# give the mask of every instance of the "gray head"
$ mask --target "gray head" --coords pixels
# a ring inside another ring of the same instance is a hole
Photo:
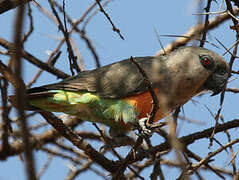
[[[227,80],[229,76],[229,66],[227,62],[220,56],[214,52],[204,48],[191,46],[192,47],[183,47],[176,50],[168,55],[168,60],[167,64],[172,70],[174,75],[180,79],[175,78],[178,83],[183,79],[186,82],[180,82],[186,86],[182,89],[185,89],[195,88],[195,93],[198,93],[204,90],[210,90],[214,93],[211,95],[215,95],[221,92],[225,86]],[[184,76],[184,78],[181,77]],[[183,93],[185,92],[180,92]]]

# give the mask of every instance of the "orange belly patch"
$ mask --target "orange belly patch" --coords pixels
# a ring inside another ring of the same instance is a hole
[[[152,97],[149,91],[146,92],[141,94],[139,94],[129,97],[125,98],[126,102],[127,101],[134,106],[135,106],[139,114],[138,118],[140,119],[143,118],[147,117],[150,113],[152,109],[152,101],[153,103]],[[163,112],[162,108],[159,108],[155,116],[154,121],[155,122],[156,122],[161,119],[165,116],[165,112]],[[154,91],[158,98],[158,100],[160,96],[158,90],[158,89],[154,89]]]

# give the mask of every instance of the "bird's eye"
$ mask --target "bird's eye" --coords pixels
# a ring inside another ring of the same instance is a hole
[[[202,65],[206,68],[208,69],[212,69],[214,62],[213,64],[213,60],[210,56],[202,55],[204,56],[200,56],[200,60]]]

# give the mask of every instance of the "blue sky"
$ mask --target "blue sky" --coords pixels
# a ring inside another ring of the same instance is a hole
[[[173,35],[180,35],[184,33],[197,22],[198,16],[192,15],[193,13],[198,12],[196,1],[189,1],[185,0],[177,1],[169,0],[165,1],[153,0],[149,1],[137,0],[113,0],[105,9],[117,27],[125,38],[125,40],[121,40],[117,33],[113,32],[111,26],[102,13],[99,13],[93,17],[86,29],[86,33],[90,37],[102,64],[105,65],[134,56],[147,56],[154,55],[160,48],[155,32],[155,28],[160,35],[168,34]],[[47,59],[47,51],[52,51],[58,43],[58,39],[62,37],[62,33],[57,28],[46,16],[42,15],[36,7],[32,6],[33,10],[34,26],[34,30],[33,34],[25,45],[25,49],[30,52],[43,61]],[[193,124],[180,121],[179,126],[179,136],[186,135],[193,132],[202,130],[214,125],[214,119],[205,107],[206,104],[213,113],[216,113],[219,107],[220,96],[211,97],[207,94],[199,98],[193,98],[200,102],[195,106],[192,102],[188,102],[184,107],[185,116],[204,123],[204,125]],[[25,179],[23,164],[18,157],[11,157],[6,161],[0,162],[0,179],[9,180],[13,180],[17,178],[20,180]],[[229,20],[216,29],[209,32],[208,36],[209,40],[217,44],[215,37],[221,41],[226,47],[230,47],[235,40],[235,33],[228,28],[233,23]],[[68,162],[57,157],[42,177],[43,180],[50,179],[64,179],[69,170],[66,168]],[[222,114],[227,122],[239,116],[238,105],[239,96],[230,93],[226,93],[225,101],[223,107]],[[0,36],[12,42],[14,29],[13,20],[16,10],[12,10],[0,15]],[[82,14],[94,1],[83,1],[74,0],[70,1],[66,1],[66,10],[74,20],[79,18]],[[83,42],[77,34],[72,37],[77,44],[87,68],[91,69],[95,68],[95,64],[94,59],[87,47],[84,41]],[[208,153],[209,140],[201,140],[189,147],[203,157]],[[65,44],[62,49],[62,54],[55,66],[67,73],[70,74]],[[37,71],[33,66],[24,61],[24,79],[26,83],[31,80]],[[230,156],[226,152],[216,156],[217,160],[215,164],[231,169],[229,164]],[[58,81],[55,77],[44,72],[34,86],[37,86]],[[37,162],[37,170],[39,171],[46,159],[46,155],[35,151],[35,155]],[[213,50],[219,54],[223,54],[225,50],[219,45],[220,49],[217,49],[210,45],[204,46]],[[225,134],[220,134],[215,137],[224,145],[227,141]],[[179,173],[170,168],[166,168],[168,172],[166,176],[167,179]],[[170,43],[175,38],[161,37],[163,45]],[[99,179],[99,177],[87,172],[80,178],[87,177]],[[238,80],[236,79],[228,85],[231,87],[238,87]],[[50,9],[46,1],[38,1],[42,6]],[[163,140],[152,137],[154,144],[158,144]],[[85,123],[84,128],[94,129],[90,123]],[[152,171],[149,169],[142,173],[147,177]],[[213,1],[213,10],[218,11],[218,5]],[[7,58],[0,54],[0,60],[6,62]],[[219,147],[215,142],[211,150],[215,150]],[[209,172],[206,177],[216,178],[213,174]],[[29,22],[27,18],[24,28],[28,29]],[[233,131],[232,138],[236,137],[235,129]],[[234,69],[239,66],[235,63]],[[239,146],[235,146],[235,151],[237,150]],[[229,56],[224,57],[229,61]]]

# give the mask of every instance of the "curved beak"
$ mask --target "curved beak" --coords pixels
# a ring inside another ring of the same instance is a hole
[[[211,90],[213,92],[211,96],[214,96],[220,93],[225,87],[227,80],[229,76],[229,74],[227,73],[221,74],[217,73],[213,73],[207,80],[204,84],[203,87],[203,88],[207,90]]]

